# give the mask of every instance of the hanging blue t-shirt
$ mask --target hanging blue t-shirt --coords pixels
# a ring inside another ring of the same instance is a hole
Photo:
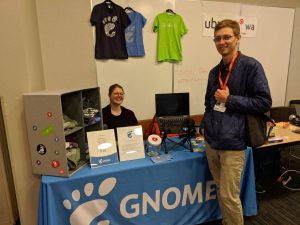
[[[128,13],[128,15],[131,21],[131,23],[125,30],[126,45],[127,51],[129,57],[138,57],[145,56],[144,46],[143,41],[143,37],[142,30],[146,22],[146,20],[144,16],[139,13],[135,11],[132,11]]]

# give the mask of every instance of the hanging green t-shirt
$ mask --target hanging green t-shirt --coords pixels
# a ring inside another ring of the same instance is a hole
[[[157,15],[154,21],[153,27],[153,31],[158,33],[157,42],[157,62],[173,62],[182,61],[182,54],[181,37],[188,31],[181,16],[177,14],[170,14],[166,12]]]

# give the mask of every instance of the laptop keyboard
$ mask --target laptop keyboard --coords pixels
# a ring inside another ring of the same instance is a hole
[[[183,126],[190,117],[188,116],[171,116],[169,117],[158,117],[157,119],[159,128],[161,132],[164,132],[168,134],[177,134],[185,132],[182,129]]]

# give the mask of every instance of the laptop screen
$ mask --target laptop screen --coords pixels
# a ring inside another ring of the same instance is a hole
[[[169,93],[165,94],[155,94],[156,115],[157,117],[172,116],[178,116],[189,115],[189,93]]]

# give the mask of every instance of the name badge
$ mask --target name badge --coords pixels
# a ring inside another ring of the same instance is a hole
[[[225,103],[216,103],[214,107],[214,110],[220,112],[225,112],[226,110]]]

